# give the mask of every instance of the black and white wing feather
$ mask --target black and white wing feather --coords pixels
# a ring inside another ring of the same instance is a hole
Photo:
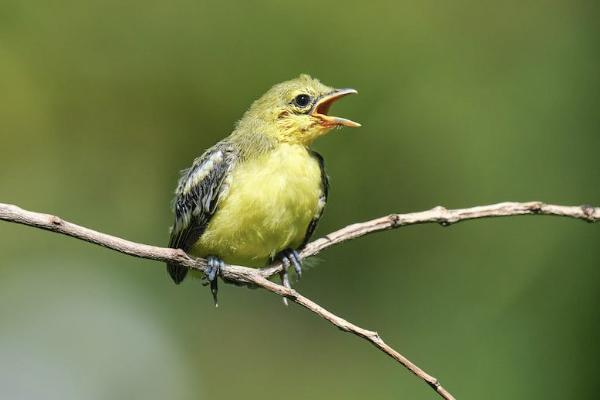
[[[317,212],[315,216],[308,226],[306,234],[304,239],[300,247],[301,248],[307,244],[315,230],[320,219],[324,211],[327,202],[329,185],[329,180],[325,169],[324,160],[322,156],[318,153],[314,151],[310,151],[311,155],[318,161],[320,167],[321,173],[321,194],[319,200],[319,206]]]
[[[226,142],[219,142],[194,161],[192,166],[188,169],[183,171],[176,190],[173,205],[175,216],[175,221],[171,231],[169,247],[182,249],[187,252],[203,233],[215,212],[222,194],[227,185],[225,182],[237,159],[235,148]],[[180,283],[186,276],[188,269],[174,264],[167,264],[167,271],[175,283]]]

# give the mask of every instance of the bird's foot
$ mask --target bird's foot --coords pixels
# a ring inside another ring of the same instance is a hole
[[[294,267],[296,274],[299,280],[301,278],[302,272],[301,259],[299,254],[296,250],[288,248],[282,251],[278,254],[277,258],[281,260],[285,268],[285,266],[289,267],[290,265]]]
[[[218,307],[218,301],[217,297],[218,291],[218,276],[221,270],[225,265],[224,261],[217,257],[213,256],[207,256],[207,266],[206,277],[210,285],[211,292],[213,296],[215,307]]]
[[[298,280],[302,274],[301,260],[299,255],[297,251],[289,248],[282,251],[277,255],[276,259],[279,259],[282,263],[282,270],[280,274],[283,286],[291,290],[288,271],[290,266],[294,267]],[[284,305],[288,305],[287,299],[284,296],[283,301]]]

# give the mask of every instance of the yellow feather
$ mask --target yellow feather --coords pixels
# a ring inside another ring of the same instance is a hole
[[[335,127],[343,126],[358,127],[358,123],[328,114],[331,104],[339,98],[357,92],[352,89],[333,89],[306,75],[275,85],[251,105],[230,135],[199,159],[201,166],[183,177],[176,191],[176,218],[171,234],[171,244],[199,257],[213,256],[227,263],[261,267],[283,250],[288,249],[297,250],[306,237],[309,226],[319,218],[325,205],[321,164],[310,152],[309,147],[314,141]],[[180,283],[188,272],[185,268],[175,265],[168,265],[168,270],[175,282]],[[194,240],[199,236],[192,246],[187,240]]]
[[[228,187],[223,194],[217,211],[203,234],[190,251],[194,255],[201,257],[218,254],[226,263],[260,267],[278,252],[288,247],[296,248],[301,244],[310,223],[322,206],[319,202],[321,194],[321,171],[317,160],[309,154],[305,146],[297,144],[280,143],[272,150],[258,157],[248,159],[237,166],[226,183]]]

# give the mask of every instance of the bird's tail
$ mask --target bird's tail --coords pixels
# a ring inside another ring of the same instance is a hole
[[[188,272],[188,268],[179,265],[167,263],[167,270],[170,276],[176,285],[182,282],[186,276]]]

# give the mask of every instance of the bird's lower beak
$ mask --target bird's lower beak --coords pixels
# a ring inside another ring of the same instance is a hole
[[[318,99],[310,113],[310,115],[319,119],[322,125],[329,127],[340,126],[355,127],[359,127],[362,125],[349,119],[327,115],[328,112],[332,104],[337,100],[347,95],[359,93],[354,89],[346,88],[348,89],[339,89]]]

